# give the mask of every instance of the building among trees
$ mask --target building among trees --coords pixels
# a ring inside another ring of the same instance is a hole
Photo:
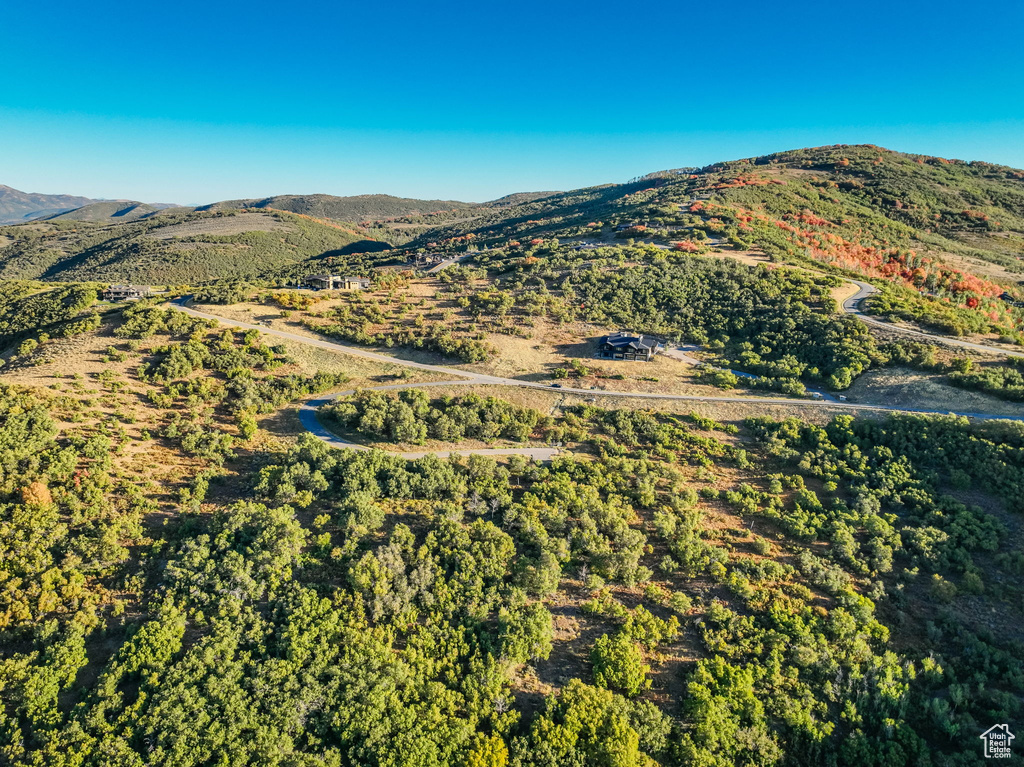
[[[147,297],[151,295],[151,290],[149,286],[127,285],[112,285],[102,291],[102,299],[110,301],[130,301],[139,300]]]
[[[430,253],[416,253],[410,254],[409,261],[420,267],[439,264],[449,258],[444,253],[432,252]]]
[[[664,349],[663,343],[654,337],[647,335],[633,335],[620,331],[606,336],[602,339],[599,350],[599,356],[606,359],[629,360],[633,361],[638,360],[648,361],[655,355]]]
[[[364,290],[370,287],[371,281],[369,278],[361,277],[343,277],[335,275],[325,274],[307,276],[304,280],[304,284],[309,287],[318,290]]]

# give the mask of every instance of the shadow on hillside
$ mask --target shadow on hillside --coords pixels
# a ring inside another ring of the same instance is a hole
[[[390,250],[394,247],[387,243],[374,240],[359,240],[341,248],[325,252],[320,257],[324,258],[366,253],[372,253]]]
[[[567,358],[586,359],[593,359],[597,353],[601,340],[602,336],[596,336],[582,339],[574,343],[562,344],[557,344],[552,347],[556,353]]]

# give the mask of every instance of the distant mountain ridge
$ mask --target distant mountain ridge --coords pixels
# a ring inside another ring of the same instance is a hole
[[[366,271],[367,254],[388,249],[388,245],[347,227],[288,212],[276,211],[201,211],[180,207],[157,211],[138,203],[95,203],[71,212],[79,217],[36,222],[30,227],[5,227],[0,235],[0,280],[36,280],[130,282],[145,284],[195,284],[218,278],[242,279],[315,259],[314,271],[324,271],[322,260],[339,267],[349,264],[360,273]],[[122,217],[110,216],[120,210]]]
[[[132,200],[103,200],[72,195],[28,193],[0,184],[0,226],[43,220],[72,220],[98,222],[110,221],[133,221],[169,208],[181,207],[171,203],[144,203]]]
[[[99,202],[91,198],[70,195],[56,194],[28,193],[0,184],[0,224],[20,223],[38,218],[50,216]]]
[[[906,296],[926,296],[934,310],[947,299],[952,307],[969,288],[979,295],[976,304],[1007,291],[1013,301],[1024,300],[1024,170],[983,162],[970,162],[896,152],[872,145],[832,145],[646,174],[628,182],[560,192],[519,192],[484,203],[404,198],[387,195],[287,195],[226,201],[162,212],[160,206],[129,201],[92,201],[75,209],[51,214],[49,226],[7,227],[0,236],[0,277],[27,279],[107,279],[181,283],[191,280],[258,276],[304,260],[393,249],[461,251],[469,247],[517,248],[557,239],[595,247],[629,240],[648,242],[662,250],[699,248],[703,242],[742,251],[757,250],[778,261],[802,260],[890,282]],[[174,221],[189,225],[169,239],[155,235],[155,230]],[[1002,303],[984,305],[991,315],[1006,313]],[[950,323],[941,317],[929,321],[943,327]],[[267,229],[267,216],[282,225]]]
[[[110,221],[115,222],[134,221],[151,216],[170,206],[152,205],[136,201],[124,200],[102,201],[94,202],[75,209],[44,217],[44,220],[68,220],[98,222]]]
[[[279,210],[341,221],[355,222],[384,219],[393,217],[424,214],[476,207],[476,203],[446,200],[427,200],[404,198],[381,194],[372,194],[342,197],[324,194],[280,195],[259,199],[243,199],[223,201],[197,207],[198,211],[216,211],[230,209],[245,209],[258,208]]]
[[[277,195],[269,197],[226,200],[195,206],[194,211],[213,212],[236,209],[255,209],[278,210],[338,221],[356,223],[430,214],[508,207],[559,194],[555,192],[521,192],[483,203],[450,200],[405,198],[383,194],[340,196],[325,194]],[[0,226],[38,220],[67,220],[97,222],[122,222],[140,220],[169,208],[192,207],[165,203],[148,203],[125,199],[109,200],[67,195],[51,195],[25,192],[0,184]]]

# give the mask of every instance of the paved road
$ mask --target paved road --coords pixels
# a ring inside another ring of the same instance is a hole
[[[215,320],[226,326],[244,329],[254,329],[265,334],[384,363],[453,376],[453,380],[411,384],[394,384],[371,388],[375,390],[460,385],[503,385],[585,395],[589,397],[605,397],[724,403],[740,403],[764,405],[786,405],[795,407],[818,408],[824,407],[855,411],[958,415],[983,420],[999,419],[1024,421],[1024,416],[1005,416],[980,413],[953,413],[949,411],[903,408],[890,406],[791,398],[663,394],[579,388],[568,386],[556,386],[482,374],[441,366],[429,365],[369,351],[333,341],[327,341],[202,312],[185,306],[191,298],[187,296],[173,302],[170,306],[193,316]],[[352,393],[348,392],[322,398],[306,404],[320,403]],[[303,420],[308,429],[314,421]],[[873,288],[866,283],[862,284],[867,288]]]
[[[1024,352],[1006,350],[988,345],[975,343],[951,337],[908,328],[900,327],[877,319],[863,313],[861,307],[863,300],[880,291],[875,286],[859,280],[846,278],[858,287],[858,292],[843,302],[842,309],[845,313],[849,314],[868,324],[903,334],[915,336],[940,342],[947,345],[959,347],[991,354],[1001,354],[1013,357],[1024,358]]]
[[[849,314],[870,325],[886,329],[890,331],[922,338],[949,345],[989,354],[1001,354],[1013,357],[1024,358],[1024,352],[1006,350],[989,345],[970,342],[935,333],[896,326],[863,313],[862,308],[862,301],[880,290],[874,286],[858,279],[843,278],[858,287],[858,292],[843,302],[841,308],[842,312]],[[688,210],[689,206],[698,199],[707,199],[706,197],[693,199],[680,205],[681,209]],[[709,244],[718,245],[722,242],[720,238],[709,238]],[[804,271],[820,274],[825,273],[812,269],[803,268]]]
[[[435,274],[467,258],[471,255],[476,255],[469,253],[463,253],[452,258],[440,262],[425,272],[427,274]]]
[[[355,394],[355,390],[348,390],[308,400],[300,406],[298,414],[303,427],[309,432],[333,447],[360,450],[367,450],[371,448],[341,439],[323,426],[318,417],[318,409],[337,399]],[[465,450],[423,452],[419,451],[398,453],[401,457],[409,459],[419,459],[431,453],[443,458],[453,454],[470,454],[495,456],[504,455],[524,455],[542,461],[551,460],[559,451],[555,448],[535,448],[526,446],[509,448],[481,448]],[[374,387],[373,390],[395,390],[436,386],[473,385],[478,382],[471,380],[460,380],[422,383],[415,384],[411,383],[396,384]]]

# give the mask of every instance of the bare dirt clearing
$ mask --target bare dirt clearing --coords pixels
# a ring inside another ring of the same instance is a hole
[[[841,308],[844,302],[853,296],[858,292],[859,288],[855,283],[844,282],[841,286],[831,289],[831,296]]]
[[[264,213],[243,213],[233,216],[226,216],[160,227],[148,233],[151,238],[162,240],[184,237],[207,235],[233,235],[253,231],[293,231],[292,227],[272,216]]]
[[[722,258],[726,258],[738,261],[749,266],[754,266],[773,263],[762,251],[748,251],[722,250],[716,248],[703,255],[710,257]]]
[[[525,338],[492,332],[487,333],[487,343],[496,348],[498,353],[487,362],[456,366],[472,372],[533,382],[554,382],[553,372],[574,363],[580,364],[590,372],[586,375],[561,381],[566,385],[598,390],[605,388],[631,392],[728,395],[728,393],[696,382],[694,366],[686,361],[663,355],[656,356],[649,362],[600,359],[594,357],[602,337],[615,329],[580,322],[560,323],[537,317],[530,328],[524,328],[531,337]]]
[[[1023,275],[1011,267],[978,257],[950,252],[949,251],[925,251],[925,255],[933,256],[957,268],[1002,281],[1018,282]],[[1019,235],[1007,232],[975,233],[965,232],[953,238],[969,247],[975,247],[983,250],[994,251],[1017,261],[1019,267],[1024,267],[1024,242]]]
[[[767,416],[777,419],[797,417],[812,423],[825,423],[834,416],[850,412],[840,407],[831,408],[824,405],[813,408],[774,403],[766,398],[763,403],[739,402],[735,403],[707,402],[696,400],[672,400],[602,396],[598,390],[589,395],[560,391],[556,389],[522,388],[513,386],[493,385],[481,386],[463,385],[448,387],[434,387],[430,389],[431,396],[460,396],[471,391],[486,396],[494,396],[518,405],[535,409],[545,414],[558,415],[571,406],[587,404],[610,410],[619,409],[647,410],[680,414],[696,413],[723,423],[737,423],[748,417]],[[860,411],[858,417],[873,418],[876,414]],[[720,390],[713,390],[720,395]]]
[[[969,391],[944,383],[937,376],[907,368],[898,367],[872,370],[861,376],[846,393],[849,401],[866,404],[881,404],[900,407],[961,412],[1019,416],[1024,415],[1024,404],[1010,403],[982,393]]]

